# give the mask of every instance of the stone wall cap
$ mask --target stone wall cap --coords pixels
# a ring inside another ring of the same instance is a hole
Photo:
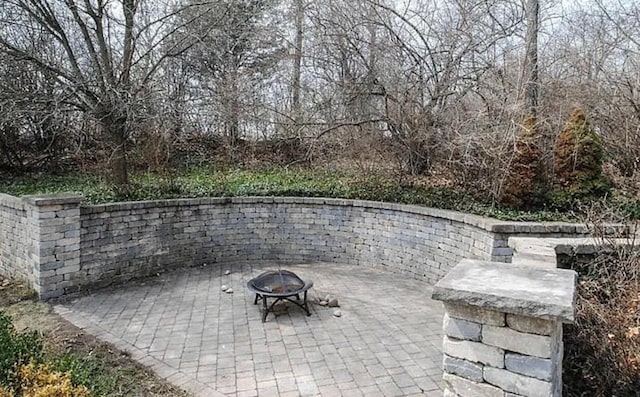
[[[41,206],[55,205],[70,204],[77,204],[81,203],[85,198],[81,195],[64,193],[64,194],[33,195],[23,196],[22,199],[27,203],[32,205]]]
[[[0,193],[0,205],[2,205],[6,207],[18,210],[24,210],[24,202],[21,198],[6,194],[2,193]]]
[[[543,268],[513,265],[508,263],[490,262],[464,259],[435,285],[432,298],[437,300],[462,304],[532,317],[550,319],[570,323],[574,321],[577,274],[571,270]]]
[[[508,242],[509,247],[513,248],[515,252],[528,255],[533,254],[539,255],[542,253],[549,256],[554,256],[558,254],[570,255],[579,254],[591,255],[597,252],[610,252],[621,247],[640,247],[640,242],[634,237],[622,238],[569,237],[548,238],[534,237],[509,237]]]
[[[589,229],[587,225],[575,223],[555,222],[533,222],[511,221],[499,221],[492,218],[486,218],[491,221],[487,223],[486,230],[496,233],[539,233],[543,234],[552,233],[581,234],[585,234],[589,232]]]
[[[252,196],[229,197],[180,198],[172,199],[119,202],[104,204],[103,210],[113,211],[157,207],[212,205],[239,204],[277,204],[326,205],[376,209],[396,211],[438,218],[451,222],[458,222],[491,232],[501,234],[525,234],[532,233],[547,234],[551,233],[572,234],[586,234],[591,229],[588,225],[558,222],[532,222],[502,221],[494,218],[450,210],[406,204],[386,202],[337,198],[313,197]],[[34,205],[54,205],[79,203],[83,201],[84,196],[68,193],[61,194],[26,196],[22,198],[23,202]],[[609,234],[615,234],[628,229],[624,225],[614,224],[608,224],[605,231]],[[84,205],[83,213],[88,214],[97,211],[98,206],[90,205]],[[4,201],[10,206],[15,206],[8,196]]]

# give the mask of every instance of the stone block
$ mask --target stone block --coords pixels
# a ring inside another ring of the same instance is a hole
[[[556,328],[555,321],[532,317],[508,314],[506,318],[508,327],[520,332],[542,335],[551,335]]]
[[[67,259],[63,262],[58,262],[60,263],[64,263],[64,266],[73,266],[80,265],[80,257],[78,256],[70,258]]]
[[[500,326],[505,326],[505,314],[497,311],[485,309],[475,306],[451,303],[452,302],[445,302],[444,304],[445,310],[449,317],[465,320],[478,323]]]
[[[64,233],[57,233],[53,232],[55,233],[49,233],[42,235],[40,235],[40,242],[58,241],[59,240],[64,238]]]
[[[55,254],[55,260],[60,261],[64,261],[78,257],[79,252],[75,251],[70,251],[68,252],[59,252]]]
[[[59,264],[55,263],[53,263],[46,267],[51,269],[47,270],[42,271],[42,267],[39,274],[41,278],[47,278],[52,277],[56,275],[56,271],[58,268]]]
[[[489,230],[496,233],[512,233],[516,231],[515,228],[516,230],[517,223],[515,222],[499,222],[501,223],[496,223],[489,225]]]
[[[476,342],[452,339],[444,335],[443,346],[444,353],[452,357],[483,364],[499,368],[504,368],[504,352],[502,349]]]
[[[40,275],[42,276],[46,276],[45,272],[50,271],[54,271],[60,267],[61,266],[60,262],[56,261],[54,262],[50,262],[42,264],[40,264]],[[55,273],[51,274],[48,275],[55,275]]]
[[[550,337],[519,332],[506,327],[483,326],[482,335],[482,340],[483,344],[494,346],[506,350],[542,358],[551,358],[553,339]]]
[[[499,256],[509,256],[513,254],[513,250],[510,248],[504,248],[500,247],[502,248],[494,248],[492,252],[492,255]]]
[[[461,397],[504,397],[504,392],[500,389],[486,383],[480,383],[471,381],[455,375],[445,373],[443,376],[443,380],[445,385],[445,389]]]
[[[75,221],[79,221],[79,217],[59,218],[52,217],[50,218],[39,218],[37,225],[41,228],[51,228],[63,226],[70,226],[66,221],[67,219],[71,219]],[[48,213],[42,213],[45,214],[50,214]]]
[[[75,208],[76,209],[67,209],[56,211],[56,218],[60,218],[75,217],[79,220],[79,209]]]
[[[69,239],[73,238],[78,239],[80,238],[80,230],[76,228],[73,228],[75,229],[65,231],[64,233],[65,239]]]
[[[23,201],[28,204],[39,207],[39,211],[41,212],[58,211],[62,210],[67,206],[78,206],[82,198],[83,197],[78,196],[72,197],[62,197],[62,195],[56,195],[59,197],[54,197],[54,195],[43,196],[37,195],[29,196],[23,196]]]
[[[571,270],[519,266],[512,264],[464,259],[434,286],[432,298],[446,302],[469,303],[482,308],[527,316],[572,322],[575,314],[575,290],[577,274]]]
[[[469,380],[477,382],[483,382],[483,365],[464,360],[451,357],[445,354],[443,358],[443,368],[446,373],[454,374]]]
[[[80,270],[80,265],[73,265],[71,266],[65,266],[56,270],[56,274],[59,275],[67,275],[79,272]]]
[[[502,389],[507,392],[518,394],[524,397],[548,397],[552,396],[552,383],[513,373],[507,370],[489,367],[484,367],[484,377],[485,381]]]
[[[51,285],[54,285],[64,280],[64,276],[62,275],[55,275],[53,276],[47,276],[45,277],[41,276],[40,279],[40,285],[44,287],[43,288],[47,287]]]
[[[450,317],[447,313],[445,313],[443,323],[443,328],[445,335],[458,339],[461,339],[475,341],[479,341],[481,336],[481,324],[465,320]]]
[[[39,291],[39,295],[42,300],[46,300],[61,297],[64,293],[64,289],[55,289],[53,290],[43,290]]]
[[[535,378],[546,381],[552,381],[554,367],[551,359],[543,359],[541,358],[513,353],[507,353],[505,356],[505,368],[510,371],[516,373]]]

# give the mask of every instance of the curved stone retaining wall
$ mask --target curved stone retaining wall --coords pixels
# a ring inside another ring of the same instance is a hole
[[[587,232],[586,227],[574,224],[505,222],[457,212],[408,205],[341,199],[267,197],[185,199],[119,203],[100,205],[82,205],[78,196],[41,196],[36,230],[32,234],[37,240],[48,241],[62,239],[62,246],[51,250],[52,258],[34,258],[34,268],[40,272],[35,286],[42,297],[53,297],[83,289],[99,287],[153,274],[177,267],[229,262],[271,260],[298,262],[325,261],[382,267],[435,283],[463,258],[510,262],[512,250],[507,243],[509,236],[573,237]],[[11,234],[19,223],[34,224],[24,210],[22,216],[0,217],[8,220],[0,224],[0,233]],[[24,274],[11,268],[24,266],[1,258],[0,270],[12,274]]]
[[[253,197],[249,198],[210,198],[121,203],[81,207],[81,270],[77,276],[78,283],[88,285],[105,284],[142,276],[181,266],[243,261],[277,260],[287,262],[324,261],[383,267],[434,283],[441,278],[463,258],[472,258],[508,262],[512,256],[506,240],[513,235],[528,235],[573,236],[587,231],[577,225],[501,222],[496,220],[456,212],[413,206],[353,200],[306,198]]]

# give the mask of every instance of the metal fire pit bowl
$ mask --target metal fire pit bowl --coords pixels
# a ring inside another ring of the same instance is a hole
[[[268,271],[261,274],[248,282],[247,285],[248,289],[256,294],[254,304],[258,304],[258,300],[262,300],[263,305],[262,322],[265,322],[269,312],[272,312],[274,307],[278,302],[286,300],[293,303],[304,310],[309,317],[311,315],[307,302],[307,291],[313,286],[313,282],[305,282],[294,273],[286,270],[281,270],[277,271]],[[276,298],[269,306],[267,303],[267,298]],[[303,294],[303,300],[300,299],[300,294]],[[296,301],[290,298],[296,296]]]

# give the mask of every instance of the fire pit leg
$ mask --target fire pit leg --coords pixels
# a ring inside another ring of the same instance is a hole
[[[256,305],[258,301],[259,297],[260,299],[261,297],[260,295],[256,293],[256,295],[254,301],[254,305]]]
[[[305,290],[304,295],[303,307],[306,312],[307,316],[311,316],[311,315],[310,311],[308,307],[307,296],[307,290],[306,292]],[[299,294],[298,296],[297,295],[299,301]]]
[[[267,301],[266,297],[262,297],[263,305],[263,310],[262,323],[266,322],[266,319],[268,315],[269,311],[269,309],[267,305]]]

